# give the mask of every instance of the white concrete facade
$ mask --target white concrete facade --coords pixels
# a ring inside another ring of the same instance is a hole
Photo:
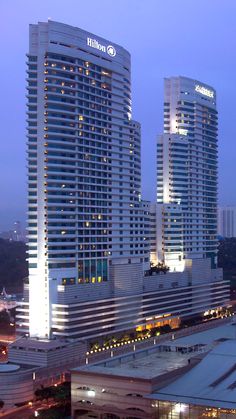
[[[216,93],[213,88],[196,80],[183,77],[172,77],[165,79],[164,104],[164,133],[158,137],[157,146],[157,203],[161,206],[162,220],[161,224],[163,229],[158,238],[161,242],[157,247],[162,249],[162,259],[173,270],[183,270],[184,259],[211,259],[212,267],[216,266],[217,241],[216,237],[217,231],[217,124]]]
[[[76,287],[76,297],[84,293],[87,285],[102,290],[99,294],[103,294],[103,284],[112,281],[113,264],[126,266],[126,275],[134,269],[139,270],[139,277],[149,262],[148,245],[144,240],[143,221],[143,212],[140,202],[141,168],[140,153],[140,124],[131,120],[130,54],[118,45],[80,29],[52,21],[30,25],[30,40],[28,60],[28,197],[29,289],[29,306],[25,305],[19,315],[23,331],[29,329],[30,336],[45,338],[52,336],[55,328],[52,319],[52,304],[59,304],[59,295],[65,288]],[[122,288],[126,290],[125,279]]]
[[[228,299],[228,284],[223,281],[221,272],[213,269],[208,276],[208,258],[200,269],[186,257],[184,233],[185,222],[183,205],[169,198],[171,191],[171,181],[164,202],[159,202],[149,210],[149,204],[141,201],[140,194],[141,173],[140,154],[140,124],[131,120],[130,55],[123,48],[80,29],[51,21],[30,26],[30,48],[28,58],[28,127],[29,181],[28,190],[29,206],[28,210],[29,284],[25,284],[24,300],[18,309],[17,320],[19,332],[42,338],[88,339],[132,330],[151,322],[155,327],[155,316],[183,317],[203,312],[209,307],[214,308],[227,305]],[[171,152],[180,154],[188,145],[188,137],[165,133],[165,172],[168,176],[170,161],[168,157]],[[151,246],[151,260],[163,260],[163,250],[166,256],[166,262],[173,265],[172,274],[150,276],[148,272],[149,264],[149,242]],[[151,218],[151,231],[157,226],[156,234],[149,239],[149,214]],[[187,154],[183,153],[181,162],[185,163]],[[164,246],[161,240],[165,225]],[[177,278],[176,274],[182,271],[184,276]],[[179,234],[169,236],[169,230]],[[207,298],[202,298],[207,287]]]

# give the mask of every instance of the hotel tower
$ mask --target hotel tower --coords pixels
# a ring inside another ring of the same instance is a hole
[[[27,76],[28,88],[28,246],[29,278],[24,287],[24,300],[18,309],[17,326],[18,334],[29,334],[30,338],[58,338],[88,341],[129,332],[148,330],[166,324],[176,327],[182,318],[204,313],[207,309],[219,310],[228,303],[228,284],[222,279],[222,271],[216,268],[217,135],[216,95],[214,89],[202,83],[182,77],[167,79],[165,83],[164,134],[159,137],[157,149],[157,202],[154,206],[141,200],[140,124],[132,120],[130,73],[130,55],[124,48],[91,33],[60,23],[50,21],[30,26],[30,38]],[[151,262],[164,262],[170,271],[165,274],[150,270],[149,242],[151,246]]]
[[[28,250],[29,276],[24,285],[24,299],[17,308],[17,331],[20,336],[8,349],[8,366],[1,371],[0,397],[7,406],[33,400],[36,386],[58,384],[58,377],[82,362],[89,362],[88,353],[95,344],[103,345],[107,340],[121,339],[121,345],[137,332],[138,340],[159,334],[163,325],[175,329],[183,321],[198,317],[223,315],[229,305],[229,283],[223,279],[222,270],[216,267],[217,140],[216,90],[200,82],[181,77],[165,79],[164,134],[159,137],[157,148],[157,204],[141,201],[140,124],[132,120],[130,74],[130,55],[125,49],[94,34],[60,23],[50,21],[30,26],[29,52],[27,57],[28,189]],[[75,403],[84,403],[84,399]]]
[[[135,290],[133,283],[141,283],[145,266],[150,260],[144,235],[143,212],[140,201],[141,168],[140,155],[140,124],[132,120],[130,73],[130,54],[123,48],[102,38],[80,29],[59,23],[49,21],[30,26],[30,34],[27,77],[28,101],[28,242],[29,284],[24,287],[29,294],[19,314],[21,331],[29,331],[30,337],[78,337],[96,334],[100,326],[104,333],[123,325],[125,318],[119,318],[119,307],[111,322],[114,301],[105,299],[129,293]]]
[[[158,137],[157,148],[157,230],[157,259],[165,262],[172,271],[184,271],[187,260],[206,260],[212,269],[216,267],[217,244],[217,143],[218,121],[216,102],[216,93],[214,89],[204,83],[184,77],[173,77],[165,79],[164,100],[164,133]]]

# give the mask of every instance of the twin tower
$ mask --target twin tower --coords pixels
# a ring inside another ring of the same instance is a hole
[[[228,287],[222,278],[222,272],[216,268],[217,190],[217,118],[215,90],[203,83],[183,77],[165,79],[164,108],[164,131],[157,141],[157,201],[146,208],[141,199],[141,185],[140,124],[132,119],[130,72],[130,54],[122,47],[83,30],[60,23],[50,21],[30,26],[30,41],[28,57],[28,113],[28,243],[29,283],[25,285],[25,299],[18,311],[18,331],[39,338],[59,337],[74,339],[84,338],[88,339],[113,333],[155,326],[162,318],[169,321],[224,306],[228,298]],[[150,275],[150,260],[155,264],[161,262],[169,268],[168,274]],[[154,239],[150,245],[150,231]]]

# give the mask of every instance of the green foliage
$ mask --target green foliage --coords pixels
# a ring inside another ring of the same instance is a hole
[[[98,342],[93,342],[92,344],[91,342],[90,348],[91,350],[95,350],[99,349],[100,346]]]
[[[158,262],[155,266],[152,262],[150,265],[150,269],[146,272],[146,275],[151,276],[154,274],[159,274],[161,272],[165,274],[169,271],[169,267],[163,264],[165,263]]]
[[[160,326],[160,328],[159,328],[161,333],[168,333],[172,331],[171,327],[169,327],[171,326],[167,324],[167,325]]]
[[[71,393],[71,389],[70,382],[65,382],[60,385],[56,387],[53,387],[53,399],[61,404],[66,404],[69,400],[70,402]]]
[[[48,400],[53,397],[53,387],[42,387],[41,389],[37,389],[35,392],[35,397],[36,395],[37,400]]]
[[[4,285],[8,293],[13,293],[22,292],[23,286],[23,280],[28,274],[28,268],[26,260],[26,247],[25,243],[21,242],[17,242],[5,240],[0,238],[0,292]]]
[[[37,400],[46,400],[53,399],[57,402],[61,404],[64,404],[70,400],[70,384],[69,382],[65,382],[61,384],[56,386],[47,387],[43,387],[43,386],[35,391],[35,395]]]
[[[40,410],[40,414],[39,416],[40,418],[49,419],[60,419],[64,418],[65,419],[70,417],[70,413],[71,407],[70,402],[67,402],[65,405],[61,406],[55,406],[48,409],[42,410]],[[32,418],[32,419],[36,416],[31,416]]]
[[[223,268],[224,278],[230,280],[231,282],[231,289],[236,289],[236,238],[226,238],[228,239],[220,240],[218,250],[218,266]]]

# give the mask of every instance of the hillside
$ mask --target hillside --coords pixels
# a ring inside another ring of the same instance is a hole
[[[229,238],[221,240],[220,240],[219,244],[218,253],[218,266],[223,268],[224,273],[224,277],[225,279],[229,279],[231,282],[231,288],[236,289],[236,238]]]
[[[3,286],[5,286],[7,293],[17,293],[22,292],[23,288],[23,280],[28,274],[28,269],[26,260],[26,247],[25,243],[21,242],[10,241],[2,239],[0,239],[0,293],[2,290]]]
[[[23,278],[28,277],[28,269],[26,260],[26,244],[22,242],[17,242],[0,239],[0,293],[4,285],[8,293],[15,293],[22,292],[23,286]],[[218,253],[218,265],[223,268],[225,279],[230,279],[232,288],[236,289],[236,238],[220,240],[219,244]]]

